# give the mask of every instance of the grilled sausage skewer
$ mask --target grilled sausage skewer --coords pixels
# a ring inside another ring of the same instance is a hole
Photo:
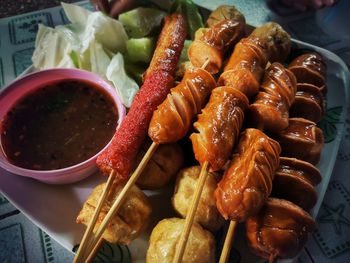
[[[321,180],[321,176],[317,168],[311,164],[307,162],[293,158],[280,157],[280,166],[275,176],[273,183],[272,198],[269,198],[264,206],[259,213],[251,217],[246,221],[247,237],[249,244],[257,254],[269,260],[269,262],[275,262],[277,258],[291,258],[296,256],[307,240],[307,235],[315,228],[315,222],[307,212],[317,203],[317,195],[315,187]],[[304,159],[310,162],[316,163],[319,159],[323,142],[323,137],[322,132],[313,122],[300,118],[292,118],[288,120],[289,125],[282,131],[277,131],[276,139],[280,142],[283,154]],[[314,101],[316,105],[321,101],[314,98],[315,94],[321,94],[321,89],[325,90],[325,85],[326,67],[321,57],[316,54],[305,54],[295,59],[290,65],[289,68],[295,75],[299,83],[303,85],[307,82],[311,86],[313,82],[318,83],[319,86],[312,89],[307,89],[313,96],[306,96],[302,93],[295,96],[306,97],[306,100],[300,100],[298,106],[305,107],[310,106],[310,101]],[[296,109],[292,107],[290,111],[295,113]],[[297,113],[303,113],[301,110]]]
[[[251,97],[257,93],[263,72],[268,60],[272,58],[275,59],[280,55],[280,50],[275,50],[273,44],[285,43],[288,50],[290,49],[290,37],[279,25],[269,23],[258,29],[258,32],[254,32],[247,38],[241,40],[236,46],[225,69],[224,73],[220,76],[219,83],[227,86],[215,88],[207,105],[203,110],[194,126],[200,132],[190,135],[196,159],[200,162],[202,169],[186,218],[185,224],[173,262],[177,263],[181,261],[198,203],[209,168],[214,171],[220,169],[227,161],[239,134],[244,118],[244,111],[248,104],[246,96]],[[281,36],[286,37],[281,43]]]
[[[186,35],[186,24],[184,18],[179,14],[172,14],[165,18],[164,25],[160,34],[154,54],[143,85],[137,94],[126,117],[116,132],[111,143],[103,153],[97,158],[97,165],[104,173],[109,173],[109,177],[117,178],[119,180],[126,180],[131,170],[135,158],[147,134],[146,130],[149,122],[156,107],[163,101],[173,84],[173,79]],[[88,252],[97,244],[110,220],[113,216],[120,205],[118,202],[122,202],[125,198],[126,194],[133,184],[131,179],[131,185],[127,183],[122,192],[124,195],[120,194],[94,236],[90,237],[93,233],[93,229],[107,194],[103,194],[97,206],[96,211],[84,235],[82,242],[75,258],[74,262],[84,261],[84,256]],[[110,188],[114,180],[107,179],[109,184],[105,188]],[[156,60],[158,63],[152,62]],[[162,66],[167,65],[167,68]]]

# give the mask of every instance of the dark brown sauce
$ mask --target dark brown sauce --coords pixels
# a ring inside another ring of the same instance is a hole
[[[11,163],[24,168],[38,170],[49,170],[65,168],[74,165],[90,158],[103,148],[111,139],[117,127],[118,114],[114,103],[108,94],[88,82],[72,80],[65,80],[49,84],[32,92],[16,103],[3,120],[1,132],[1,142],[3,150]]]

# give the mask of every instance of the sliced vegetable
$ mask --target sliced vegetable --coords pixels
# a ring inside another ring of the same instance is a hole
[[[152,8],[148,8],[140,7],[124,13],[119,15],[119,20],[124,26],[130,38],[139,38],[144,37],[150,34],[155,28],[160,27],[162,20],[166,13],[158,9]]]
[[[127,55],[128,59],[132,62],[141,62],[148,63],[151,61],[152,57],[155,47],[155,40],[152,38],[147,37],[149,38],[140,38],[134,39],[136,38],[129,39],[126,43]]]

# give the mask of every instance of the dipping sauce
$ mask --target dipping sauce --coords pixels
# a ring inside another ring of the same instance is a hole
[[[16,104],[7,114],[3,121],[1,131],[1,145],[6,156],[11,163],[20,167],[35,170],[54,170],[68,167],[86,160],[98,153],[111,139],[115,132],[117,126],[118,116],[117,109],[112,99],[107,93],[90,83],[76,80],[63,80],[46,85],[28,94]]]

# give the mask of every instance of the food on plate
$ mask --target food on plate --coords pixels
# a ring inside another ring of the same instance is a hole
[[[209,28],[201,28],[196,31],[195,38],[188,50],[188,56],[192,64],[197,67],[201,67],[202,65],[206,64],[205,70],[213,74],[217,73],[220,69],[225,55],[228,50],[230,50],[237,41],[244,36],[245,22],[244,16],[233,6],[219,6],[208,18],[209,23],[208,24]]]
[[[292,72],[276,61],[268,67],[265,72],[263,81],[259,92],[255,98],[253,103],[249,106],[249,113],[251,121],[258,127],[267,131],[276,132],[283,130],[288,126],[289,112],[290,107],[294,101],[296,90],[296,79]]]
[[[326,85],[326,65],[322,57],[316,53],[308,53],[297,57],[290,63],[289,68],[295,75],[297,78],[297,91],[295,101],[290,110],[290,117],[301,117],[316,122],[320,121],[325,111],[325,101],[324,97],[327,90]]]
[[[195,31],[196,33],[197,29],[203,27],[203,19],[200,12],[199,13],[198,6],[191,0],[175,0],[170,8],[171,12],[175,12],[183,14],[185,18],[187,23],[188,35],[190,39],[194,39]]]
[[[266,45],[267,51],[268,59],[271,63],[274,62],[282,62],[286,59],[290,52],[291,48],[291,38],[289,34],[278,24],[274,22],[269,22],[257,28],[251,33],[251,37],[259,39],[260,42]]]
[[[314,52],[315,53],[307,53],[297,57],[290,63],[288,69],[292,71],[296,77],[298,83],[305,83],[312,84],[319,88],[324,95],[327,91],[326,80],[326,75],[327,67],[325,62],[323,58],[319,54]]]
[[[222,179],[218,184],[215,194],[217,207],[223,218],[241,222],[245,221],[248,217],[257,213],[266,201],[272,190],[272,182],[275,172],[278,168],[279,164],[279,156],[281,148],[278,143],[267,136],[260,130],[250,128],[245,130],[242,134],[232,160]]]
[[[309,235],[315,228],[315,222],[309,214],[295,204],[285,200],[273,198],[269,198],[258,214],[251,217],[246,221],[247,237],[249,245],[256,254],[266,259],[272,258],[275,259],[292,258],[296,256],[305,245]]]
[[[142,38],[132,38],[126,41],[126,48],[127,52],[126,55],[128,59],[132,62],[141,62],[148,63],[151,61],[155,46],[155,39],[151,37],[146,37]]]
[[[203,227],[213,232],[218,230],[222,226],[224,222],[223,218],[217,210],[215,201],[214,192],[217,186],[218,179],[218,174],[212,173],[208,173],[203,189],[195,216],[194,221],[198,223]],[[201,169],[201,166],[194,166],[183,169],[178,173],[173,197],[172,198],[172,203],[174,208],[181,216],[185,218],[187,214],[190,205],[189,201],[192,197],[198,180]]]
[[[152,210],[150,203],[146,195],[137,187],[133,186],[118,212],[112,219],[112,220],[108,225],[102,237],[110,243],[115,243],[128,244],[140,235],[142,231],[146,226],[150,217]],[[76,220],[77,223],[81,223],[87,226],[92,218],[99,199],[102,193],[106,183],[96,186],[86,201]],[[107,200],[104,204],[97,220],[94,230],[97,230],[110,208],[121,191],[124,185],[116,185],[108,195]]]
[[[307,211],[313,208],[317,201],[317,194],[315,186],[320,183],[322,178],[319,171],[316,167],[311,164],[304,161],[293,158],[281,157],[280,160],[280,164],[279,168],[276,172],[273,182],[273,186],[271,196],[287,200],[292,202]]]
[[[97,159],[97,165],[103,172],[108,173],[112,170],[115,170],[119,179],[124,180],[128,178],[134,163],[137,154],[146,137],[148,127],[154,111],[157,107],[165,98],[173,84],[173,78],[186,35],[185,21],[181,15],[177,14],[173,14],[165,17],[164,25],[158,40],[156,49],[149,67],[145,75],[145,80],[143,86],[137,94],[126,117],[112,139],[111,144],[102,153]]]
[[[213,90],[208,103],[202,111],[194,125],[194,126],[198,133],[192,133],[190,137],[193,147],[195,157],[203,166],[204,162],[209,162],[211,170],[214,171],[221,169],[228,159],[232,151],[232,149],[237,139],[241,129],[244,117],[244,112],[248,105],[248,100],[246,96],[238,90],[230,86],[224,86],[222,87],[218,87]]]
[[[167,185],[169,181],[173,178],[182,166],[183,164],[183,152],[181,147],[178,144],[174,143],[172,144],[163,144],[159,145],[159,146],[146,166],[137,181],[138,186],[143,189],[151,189],[149,190],[159,189]],[[136,163],[138,164],[147,150],[146,148],[150,144],[146,144],[140,151]]]
[[[144,79],[146,79],[148,74],[151,74],[155,72],[160,71],[166,72],[172,76],[174,76],[179,59],[183,48],[187,30],[185,20],[181,14],[174,13],[165,17],[163,27],[158,39],[154,53],[151,61],[144,75]]]
[[[106,79],[112,82],[122,102],[126,107],[130,107],[131,102],[139,88],[138,84],[131,78],[126,73],[124,69],[124,61],[122,53],[126,52],[126,42],[128,38],[123,26],[120,22],[107,16],[101,12],[92,12],[84,8],[77,5],[62,3],[64,13],[71,23],[64,25],[59,25],[54,28],[39,24],[35,42],[35,49],[32,56],[33,65],[35,69],[66,68],[77,68],[93,72]]]
[[[316,164],[319,162],[321,153],[324,143],[324,138],[322,130],[316,126],[314,122],[301,118],[290,118],[288,127],[282,131],[274,135],[275,139],[280,143],[282,150],[282,156],[291,157],[297,158],[303,160],[312,164]]]
[[[325,100],[324,96],[319,88],[312,84],[304,83],[297,83],[297,91],[295,96],[295,100],[290,109],[290,117],[299,117],[307,119],[312,121],[316,123],[320,121],[324,115],[325,109]]]
[[[160,104],[154,112],[149,126],[148,133],[152,140],[156,143],[170,143],[175,142],[184,137],[190,128],[194,117],[199,113],[206,102],[213,88],[215,88],[216,84],[215,80],[206,70],[198,68],[194,68],[187,71],[179,84],[174,88],[172,88],[166,99]]]
[[[218,81],[218,85],[227,85],[235,87],[242,92],[249,98],[256,95],[259,90],[260,81],[263,76],[266,65],[268,61],[283,60],[284,56],[289,52],[291,44],[290,36],[276,23],[267,23],[256,29],[246,38],[244,38],[237,43],[232,54],[229,59]]]
[[[173,218],[168,219],[164,219],[159,222],[153,230],[150,239],[150,244],[147,253],[146,262],[160,262],[164,263],[173,261],[178,241],[180,237],[185,221],[185,219]],[[199,224],[195,222],[192,227],[182,261],[184,263],[215,263],[215,240],[212,234],[208,231],[203,229]]]
[[[165,12],[158,9],[145,7],[139,7],[132,10],[123,13],[119,15],[118,19],[123,25],[129,37],[134,38],[141,38],[147,36],[154,30],[160,26],[162,21],[166,15]],[[120,2],[122,1],[117,1]]]
[[[88,81],[68,79],[52,82],[31,91],[13,105],[1,124],[1,147],[11,163],[23,168],[35,170],[54,170],[68,167],[87,160],[104,148],[111,139],[116,129],[118,122],[118,112],[111,96],[94,84]]]

